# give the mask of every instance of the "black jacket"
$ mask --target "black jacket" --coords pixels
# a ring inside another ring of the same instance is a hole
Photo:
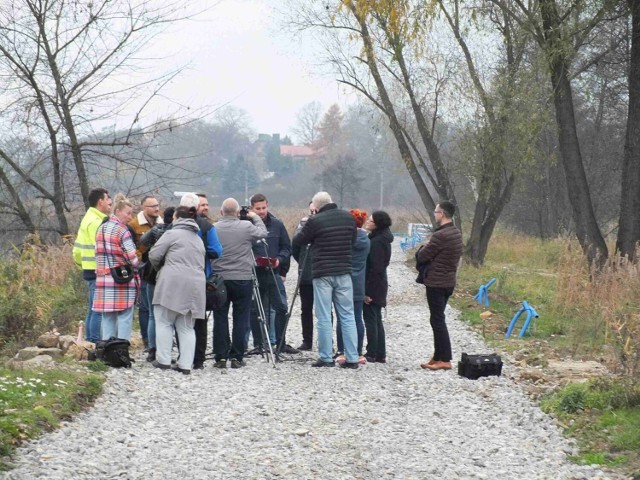
[[[388,290],[387,269],[390,261],[391,253],[391,244],[394,238],[389,229],[386,228],[379,231],[375,230],[369,234],[370,244],[370,251],[367,259],[365,283],[365,295],[371,298],[373,303],[382,307],[386,307],[387,295]]]
[[[268,256],[279,260],[280,266],[274,269],[274,273],[279,274],[284,267],[284,273],[288,272],[291,252],[291,244],[289,236],[283,222],[268,212],[264,222],[268,232],[267,240],[267,249],[262,242],[254,244],[252,248],[253,252],[256,257],[263,257]],[[263,268],[258,267],[259,271]],[[263,270],[267,270],[265,267]]]
[[[316,215],[310,217],[299,233],[294,236],[293,245],[303,246],[312,243],[313,253],[313,260],[312,264],[313,278],[341,275],[351,275],[351,256],[352,244],[355,240],[357,232],[355,220],[349,212],[337,208],[336,204],[331,203],[322,207]]]

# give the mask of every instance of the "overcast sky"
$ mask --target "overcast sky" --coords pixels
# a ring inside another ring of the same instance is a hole
[[[164,92],[169,97],[192,106],[232,104],[247,111],[253,122],[253,127],[260,133],[290,133],[298,110],[307,103],[317,100],[321,102],[325,111],[333,102],[345,106],[352,96],[339,87],[334,78],[319,66],[321,50],[309,37],[293,38],[278,19],[274,0],[223,0],[196,20],[183,23],[161,39],[172,55],[172,62],[191,60],[191,67]]]

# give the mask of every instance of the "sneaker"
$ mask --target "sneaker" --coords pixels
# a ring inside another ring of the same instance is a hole
[[[312,348],[310,344],[306,342],[303,341],[299,347],[298,346],[297,350],[302,351],[308,351],[312,350]]]
[[[351,369],[358,369],[359,367],[359,363],[355,362],[345,362],[338,365],[342,368]]]
[[[340,365],[344,364],[346,362],[346,358],[344,354],[340,354],[340,355],[336,357],[335,362],[339,364]]]
[[[225,369],[226,367],[227,361],[226,359],[222,359],[216,361],[213,366],[214,368]]]
[[[287,344],[286,344],[282,347],[281,351],[282,353],[293,354],[299,354],[300,352],[299,350]]]
[[[264,350],[260,347],[256,347],[247,352],[246,355],[262,355],[263,351]]]
[[[191,371],[190,369],[183,369],[179,367],[176,367],[175,370],[185,375],[190,375]]]
[[[195,370],[204,369],[204,363],[202,362],[198,362],[193,364],[193,369]]]
[[[156,361],[153,361],[152,364],[153,367],[166,370],[171,369],[171,366],[162,364]]]
[[[231,367],[232,369],[236,369],[241,368],[246,366],[246,364],[244,361],[236,359],[231,359]]]
[[[311,364],[312,367],[333,367],[335,366],[335,362],[333,361],[329,362],[325,362],[321,360],[318,360]]]
[[[361,355],[358,359],[358,363],[361,365],[365,365],[367,362],[366,357]]]

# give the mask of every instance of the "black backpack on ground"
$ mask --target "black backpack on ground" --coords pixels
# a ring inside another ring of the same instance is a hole
[[[115,368],[130,368],[133,361],[129,355],[130,342],[128,340],[111,337],[110,339],[98,341],[95,349],[89,357],[90,360],[101,360],[106,364]]]

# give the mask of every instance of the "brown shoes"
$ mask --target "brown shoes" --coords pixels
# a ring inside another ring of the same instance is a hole
[[[450,370],[452,367],[451,362],[436,361],[432,359],[425,363],[422,363],[421,366],[423,369],[436,370]]]

